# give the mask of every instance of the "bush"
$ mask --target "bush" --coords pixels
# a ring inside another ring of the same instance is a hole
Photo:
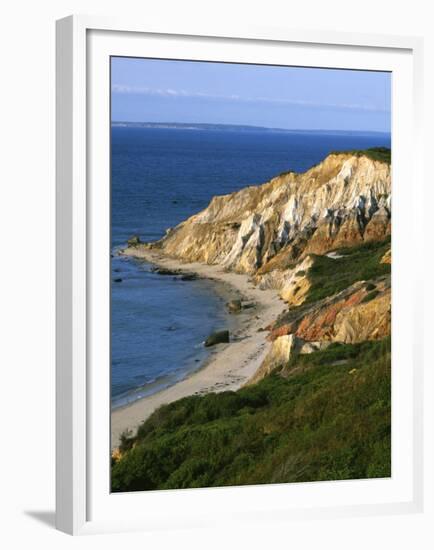
[[[358,281],[373,279],[391,273],[391,265],[379,263],[384,254],[390,247],[390,237],[379,242],[368,242],[354,247],[338,249],[337,254],[343,257],[334,259],[327,256],[321,256],[313,255],[313,264],[309,271],[308,276],[311,285],[305,303],[311,303],[341,291]]]
[[[278,373],[273,373],[257,384],[233,392],[187,397],[157,410],[142,426],[121,459],[112,463],[112,491],[131,491],[178,488],[363,478],[390,476],[390,337],[380,341],[355,344],[333,344],[325,350],[295,358]]]
[[[373,290],[364,297],[361,301],[361,303],[366,303],[372,300],[377,297],[380,293],[378,290]]]
[[[365,150],[357,150],[339,151],[335,151],[331,154],[337,154],[348,153],[357,156],[365,156],[373,160],[382,162],[386,163],[390,165],[391,163],[391,149],[384,147],[372,147],[374,148],[369,148]]]

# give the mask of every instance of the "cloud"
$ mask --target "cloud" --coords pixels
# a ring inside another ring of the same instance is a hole
[[[288,106],[294,106],[318,108],[326,108],[335,109],[354,110],[370,112],[390,112],[387,110],[373,105],[352,103],[326,103],[301,99],[278,98],[262,97],[251,97],[235,95],[220,95],[197,91],[177,90],[169,88],[165,89],[136,86],[132,86],[123,84],[113,84],[111,89],[113,94],[126,94],[152,96],[171,98],[192,98],[251,103],[261,103]]]

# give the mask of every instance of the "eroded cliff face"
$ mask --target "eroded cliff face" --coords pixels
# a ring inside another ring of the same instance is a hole
[[[390,165],[366,156],[343,153],[330,155],[320,164],[301,174],[291,172],[283,174],[260,186],[250,187],[229,195],[214,197],[207,208],[167,232],[166,236],[156,243],[136,244],[126,250],[127,254],[140,256],[140,248],[157,248],[163,253],[184,261],[217,264],[229,270],[250,275],[253,283],[262,289],[274,289],[287,304],[289,311],[268,327],[270,344],[266,358],[251,382],[256,382],[268,374],[279,364],[285,364],[294,353],[310,353],[333,342],[352,343],[382,338],[390,334],[391,312],[390,275],[375,278],[371,281],[353,279],[348,286],[314,302],[311,295],[312,279],[310,272],[318,255],[326,255],[334,259],[340,258],[339,249],[384,240],[391,232],[391,180]],[[391,264],[391,255],[387,243],[377,264]]]
[[[311,253],[322,254],[337,248],[368,240],[378,240],[390,233],[391,201],[390,165],[366,157],[347,154],[332,154],[318,165],[304,173],[298,174],[292,172],[279,176],[260,186],[250,187],[229,195],[214,197],[207,208],[174,228],[160,241],[150,246],[162,248],[165,253],[184,260],[218,264],[240,273],[263,274],[286,266],[291,262],[302,259]]]
[[[300,339],[310,342],[319,341],[324,341],[348,343],[357,343],[365,340],[380,339],[390,334],[391,320],[391,299],[390,276],[377,280],[374,291],[368,290],[366,283],[362,281],[356,283],[344,290],[331,296],[308,305],[302,308],[291,309],[279,319],[271,329],[269,339],[273,341],[284,335],[293,334]]]

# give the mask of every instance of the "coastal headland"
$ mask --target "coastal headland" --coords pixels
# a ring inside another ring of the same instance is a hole
[[[289,171],[261,185],[248,187],[229,195],[214,197],[207,208],[168,231],[163,239],[154,243],[132,242],[122,251],[123,255],[139,258],[165,269],[189,273],[226,285],[234,295],[255,305],[238,314],[238,325],[228,344],[219,344],[199,370],[173,386],[113,411],[111,416],[112,448],[117,448],[122,433],[133,433],[159,407],[188,396],[234,390],[262,380],[278,367],[285,367],[292,357],[324,350],[332,343],[355,345],[367,341],[381,340],[390,335],[391,193],[390,150],[378,149],[330,154],[323,162],[301,174]]]

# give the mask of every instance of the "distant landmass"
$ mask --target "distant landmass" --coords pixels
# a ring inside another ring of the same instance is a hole
[[[276,128],[248,125],[221,124],[203,123],[187,123],[165,122],[140,122],[118,121],[113,121],[110,126],[115,127],[146,128],[194,130],[206,130],[234,132],[234,131],[253,132],[259,131],[264,132],[298,133],[303,134],[309,134],[313,133],[317,134],[338,135],[389,135],[389,132],[367,131],[340,130],[326,129],[290,129]]]

